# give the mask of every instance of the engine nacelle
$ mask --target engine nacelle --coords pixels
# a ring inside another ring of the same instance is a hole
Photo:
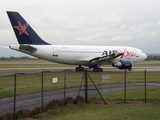
[[[132,62],[129,60],[121,60],[119,61],[120,62],[114,63],[111,65],[120,69],[127,69],[131,70],[132,68]]]

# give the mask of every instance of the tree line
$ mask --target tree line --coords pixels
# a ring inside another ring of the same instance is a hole
[[[0,60],[35,60],[39,58],[25,56],[21,57],[16,57],[10,56],[12,57],[0,57]]]
[[[145,60],[160,60],[160,54],[147,54],[147,59]]]

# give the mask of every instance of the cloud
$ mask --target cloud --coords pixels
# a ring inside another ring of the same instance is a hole
[[[160,0],[143,0],[139,1],[125,0],[86,0],[62,0],[64,1],[56,0],[49,0],[45,1],[39,0],[30,0],[24,1],[20,0],[8,1],[1,0],[0,9],[1,18],[0,27],[0,45],[4,45],[17,44],[17,42],[6,13],[6,10],[10,10],[17,11],[23,16],[36,32],[45,40],[53,44],[61,44],[96,45],[121,45],[137,47],[141,49],[145,52],[158,52],[160,47],[160,15]]]

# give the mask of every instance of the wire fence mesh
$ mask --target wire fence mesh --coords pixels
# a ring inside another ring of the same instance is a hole
[[[126,71],[111,71],[97,72],[93,72],[87,71],[87,77],[85,77],[85,72],[78,72],[65,70],[63,71],[44,71],[37,73],[32,72],[28,73],[16,73],[0,76],[0,114],[8,113],[9,112],[13,112],[13,108],[16,111],[24,109],[31,109],[37,106],[41,106],[42,108],[45,104],[54,99],[66,99],[67,97],[71,97],[76,98],[77,96],[81,96],[85,98],[87,97],[87,101],[93,100],[92,98],[98,97],[106,102],[109,101],[118,101],[125,102],[130,101],[135,102],[133,101],[150,102],[160,102],[160,76],[159,71],[134,71],[130,72]],[[87,80],[87,89],[86,86],[86,78]]]

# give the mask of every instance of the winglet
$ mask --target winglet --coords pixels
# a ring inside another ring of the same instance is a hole
[[[19,43],[20,44],[26,44],[41,45],[46,45],[50,44],[41,39],[38,35],[25,20],[18,12],[13,12],[7,11],[8,16],[10,20],[12,26],[16,36]]]

